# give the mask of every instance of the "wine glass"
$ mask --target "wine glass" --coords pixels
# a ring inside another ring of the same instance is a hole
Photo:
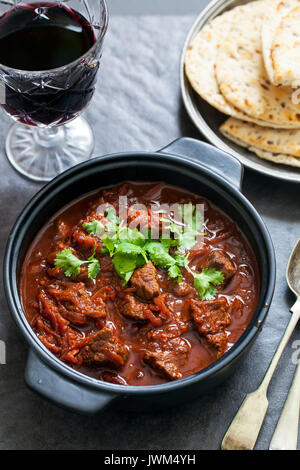
[[[34,181],[48,181],[67,168],[90,158],[94,147],[94,138],[90,125],[80,115],[88,105],[94,93],[104,37],[107,29],[108,15],[106,0],[73,0],[26,3],[19,0],[0,0],[0,105],[16,122],[9,130],[6,141],[6,151],[8,159],[17,171]]]

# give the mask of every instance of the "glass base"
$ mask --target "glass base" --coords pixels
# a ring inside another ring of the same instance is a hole
[[[42,182],[49,181],[68,168],[86,160],[90,158],[94,147],[94,139],[92,129],[85,119],[79,117],[62,126],[50,128],[38,128],[26,126],[17,123],[12,126],[6,140],[6,150],[7,156],[11,164],[18,172],[32,180]]]

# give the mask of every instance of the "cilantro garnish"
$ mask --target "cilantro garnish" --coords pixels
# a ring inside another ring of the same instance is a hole
[[[175,260],[169,253],[169,249],[164,246],[161,242],[155,241],[151,241],[146,244],[146,249],[153,264],[162,268],[168,268],[175,264]]]
[[[185,204],[180,206],[181,214],[183,219],[186,220],[187,218],[187,226],[191,228],[190,229],[195,231],[198,232],[202,229],[204,220],[203,219],[203,215],[198,211],[197,211],[195,206],[191,203],[188,204]]]
[[[54,263],[56,267],[61,268],[64,272],[64,273],[67,277],[74,276],[78,275],[80,272],[80,268],[83,263],[83,262],[74,255],[71,250],[67,249],[65,249],[56,254],[56,255]]]
[[[96,245],[94,245],[93,253],[92,254],[88,259],[88,277],[91,279],[95,279],[100,271],[100,264],[97,258],[95,258],[96,250]]]
[[[187,266],[187,260],[188,256],[184,257],[180,255],[172,256],[169,253],[169,244],[165,244],[161,242],[151,241],[147,243],[145,248],[153,264],[160,267],[168,270],[169,277],[179,282],[181,281],[181,269]]]
[[[124,255],[124,253],[118,253],[113,256],[112,261],[116,271],[121,278],[125,281],[125,285],[127,283],[134,272],[137,266],[137,256],[131,255],[127,255],[129,254]]]
[[[129,228],[125,227],[123,231],[121,231],[120,236],[123,242],[128,242],[135,245],[142,247],[145,245],[146,239],[143,233],[141,232],[136,228],[134,230]]]
[[[196,241],[196,237],[202,234],[200,231],[203,225],[203,216],[198,212],[193,204],[190,203],[185,205],[180,205],[180,210],[182,218],[185,222],[184,226],[181,225],[167,219],[160,219],[164,222],[168,223],[167,227],[175,236],[174,244],[176,243],[179,248],[185,250],[189,250],[195,245]]]
[[[116,210],[112,207],[110,207],[106,209],[104,213],[104,216],[114,224],[119,224],[120,220],[119,219],[116,215]]]
[[[202,270],[200,274],[194,273],[189,267],[188,270],[194,277],[194,287],[197,289],[202,300],[212,300],[216,295],[216,288],[212,286],[220,285],[224,280],[224,276],[222,272],[217,270],[214,268],[206,268]]]
[[[174,263],[173,265],[168,268],[168,274],[171,279],[174,279],[178,281],[176,282],[180,282],[182,279],[181,274],[181,270],[179,266]]]
[[[207,268],[197,275],[189,267],[188,253],[185,257],[181,251],[188,250],[194,246],[198,235],[203,223],[203,218],[195,211],[195,207],[191,203],[183,214],[185,206],[181,206],[182,217],[188,212],[188,222],[184,227],[166,219],[161,220],[168,222],[170,230],[177,238],[162,238],[158,240],[147,239],[144,234],[136,228],[133,230],[127,227],[117,216],[113,208],[107,209],[103,215],[111,222],[104,227],[102,223],[96,220],[88,223],[84,223],[83,227],[87,232],[99,236],[104,246],[102,253],[109,253],[116,271],[126,285],[137,268],[144,265],[150,259],[154,265],[167,270],[170,278],[178,282],[182,280],[181,270],[185,268],[194,276],[194,286],[198,291],[201,299],[206,300],[214,298],[216,294],[215,287],[223,282],[224,278],[222,273],[213,268]],[[94,253],[89,259],[91,275],[98,274]],[[170,247],[175,247],[181,250],[174,254],[170,254]],[[80,266],[76,268],[76,264],[73,258],[72,269],[80,271]]]
[[[94,280],[100,271],[100,265],[98,259],[95,258],[96,248],[95,244],[92,255],[85,261],[78,258],[74,255],[70,249],[65,249],[56,254],[55,260],[54,262],[55,266],[62,269],[66,277],[76,276],[79,275],[81,265],[88,264],[88,277]]]
[[[91,279],[95,279],[99,273],[100,271],[100,266],[99,262],[96,258],[92,260],[91,260],[88,265],[88,277]]]
[[[115,250],[115,254],[119,253],[123,254],[127,254],[133,256],[142,255],[145,261],[146,264],[148,260],[145,249],[139,246],[129,242],[125,241],[121,241],[116,247]]]
[[[179,282],[181,279],[181,269],[186,267],[188,263],[187,257],[184,257],[178,254],[175,256],[169,254],[170,248],[178,246],[178,240],[162,238],[158,241],[146,239],[145,235],[136,228],[133,230],[125,226],[123,222],[117,217],[114,209],[110,208],[105,211],[104,215],[111,222],[102,228],[102,223],[96,220],[88,223],[84,223],[83,227],[87,232],[99,236],[104,246],[101,253],[108,253],[112,259],[113,264],[119,276],[127,283],[137,267],[141,266],[151,260],[153,264],[167,270],[170,278]]]
[[[114,220],[116,224],[111,232],[111,223],[104,227],[104,233],[99,237],[104,245],[101,253],[109,253],[115,268],[120,277],[127,283],[136,268],[148,262],[148,258],[152,261],[154,265],[167,269],[170,277],[178,281],[181,280],[181,268],[186,267],[182,261],[183,257],[174,257],[169,254],[170,246],[177,246],[177,241],[170,239],[164,239],[157,241],[147,240],[144,234],[136,228],[133,230],[125,226],[122,221],[120,222],[113,212],[105,213],[107,218],[109,217]],[[91,222],[88,224],[83,224],[83,228],[87,229],[88,233],[99,234],[98,225]]]
[[[104,230],[104,226],[101,222],[97,220],[93,220],[92,222],[86,222],[82,224],[83,228],[87,231],[87,233],[96,235],[98,236],[102,234]]]
[[[101,240],[104,246],[107,253],[108,251],[111,257],[112,257],[114,253],[115,247],[115,243],[113,238],[109,237],[110,236],[106,234],[101,237]],[[106,252],[105,251],[101,250],[104,252]]]

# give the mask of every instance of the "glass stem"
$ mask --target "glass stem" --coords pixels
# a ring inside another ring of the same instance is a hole
[[[51,127],[39,128],[34,130],[35,138],[36,142],[42,146],[45,147],[50,147],[57,146],[60,142],[64,135],[63,126],[59,127]]]

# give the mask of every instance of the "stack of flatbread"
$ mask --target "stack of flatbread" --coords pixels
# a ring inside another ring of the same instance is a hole
[[[186,74],[194,90],[211,105],[231,117],[221,125],[220,130],[227,138],[255,153],[258,157],[278,163],[300,167],[300,0],[257,0],[232,9],[217,17],[205,26],[194,38],[187,51],[185,61]]]

